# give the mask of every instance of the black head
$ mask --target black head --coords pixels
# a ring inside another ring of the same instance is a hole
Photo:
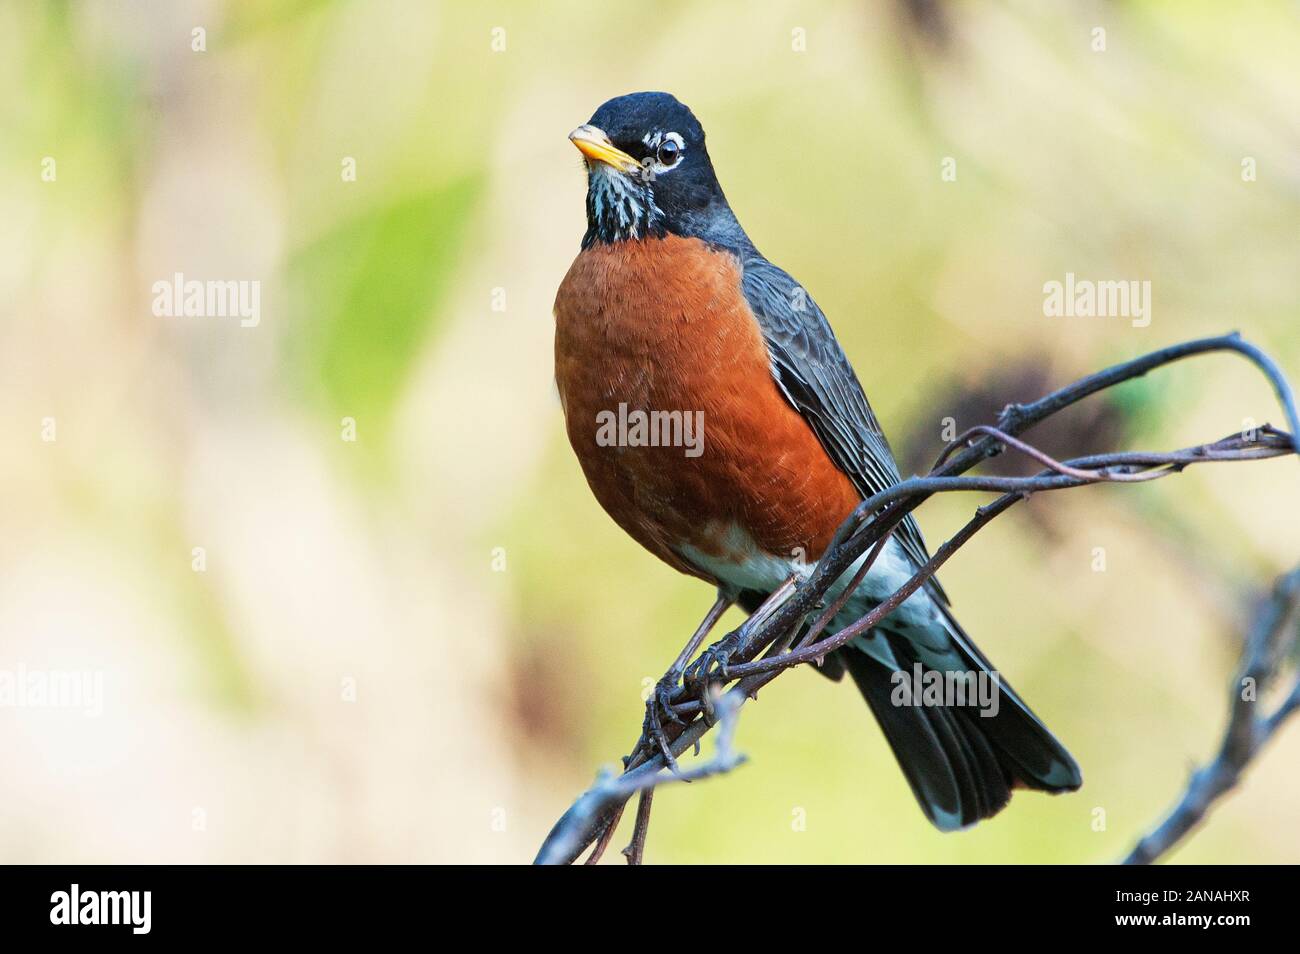
[[[715,176],[705,145],[705,131],[690,110],[670,94],[644,91],[611,99],[598,108],[588,123],[573,131],[569,137],[586,158],[588,178],[587,209],[588,229],[582,245],[673,234],[705,238],[739,231]]]

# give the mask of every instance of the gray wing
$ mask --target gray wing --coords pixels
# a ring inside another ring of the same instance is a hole
[[[864,499],[901,481],[892,452],[852,368],[823,313],[807,293],[793,278],[752,250],[742,258],[744,294],[761,327],[772,361],[774,377],[788,400],[810,424],[835,465],[847,475]],[[917,568],[930,558],[914,516],[908,514],[894,535]],[[935,579],[928,588],[946,604],[948,599]]]

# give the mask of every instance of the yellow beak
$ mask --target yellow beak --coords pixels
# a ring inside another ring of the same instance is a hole
[[[602,162],[624,173],[634,172],[640,169],[640,164],[631,156],[614,146],[605,132],[597,127],[590,125],[582,125],[569,134],[569,138],[588,160]]]

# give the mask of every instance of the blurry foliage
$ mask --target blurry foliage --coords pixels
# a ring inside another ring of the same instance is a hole
[[[925,392],[925,412],[929,417],[939,408],[954,419],[953,431],[958,435],[976,424],[996,424],[1003,409],[1010,403],[1029,403],[1063,384],[1050,378],[1048,360],[1042,355],[1032,355],[1009,366],[1002,366],[970,382],[954,381],[937,383]],[[1106,391],[1061,413],[1026,434],[1035,447],[1060,460],[1121,449],[1127,436],[1125,422],[1145,404],[1140,396],[1125,406],[1122,402],[1127,386]],[[907,474],[925,474],[944,445],[932,424],[928,420],[925,429],[913,433],[900,452],[900,470]],[[984,472],[1022,476],[1039,472],[1043,465],[1015,451],[998,455],[983,465]],[[1141,391],[1142,380],[1137,381],[1134,391]]]
[[[224,39],[235,44],[265,31],[288,27],[299,29],[315,14],[327,12],[347,0],[240,0],[229,5],[222,33]]]
[[[317,380],[322,397],[334,413],[370,417],[381,433],[395,400],[406,384],[409,365],[420,353],[425,336],[437,331],[438,304],[460,259],[467,219],[482,188],[481,178],[465,178],[437,191],[403,197],[342,223],[293,256],[286,270],[298,292],[297,327],[292,348],[310,375],[303,383],[305,392],[312,393]]]

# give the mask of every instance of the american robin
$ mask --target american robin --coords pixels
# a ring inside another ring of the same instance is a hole
[[[701,125],[691,111],[670,94],[646,91],[609,100],[569,136],[585,158],[587,231],[556,296],[555,374],[571,444],[597,501],[628,534],[671,567],[716,585],[721,599],[752,610],[793,575],[806,575],[857,503],[901,480],[891,451],[853,370],[818,305],[789,274],[763,257],[740,226],[714,174]],[[942,831],[966,827],[1001,810],[1016,787],[1058,792],[1077,789],[1082,777],[1072,757],[995,671],[953,618],[944,590],[933,580],[876,627],[827,659],[821,671],[836,679],[850,673],[881,727],[926,817]],[[917,524],[908,515],[832,625],[847,625],[894,592],[929,557]],[[984,679],[996,692],[991,704],[953,695],[950,674]],[[939,685],[938,693],[912,690]]]

